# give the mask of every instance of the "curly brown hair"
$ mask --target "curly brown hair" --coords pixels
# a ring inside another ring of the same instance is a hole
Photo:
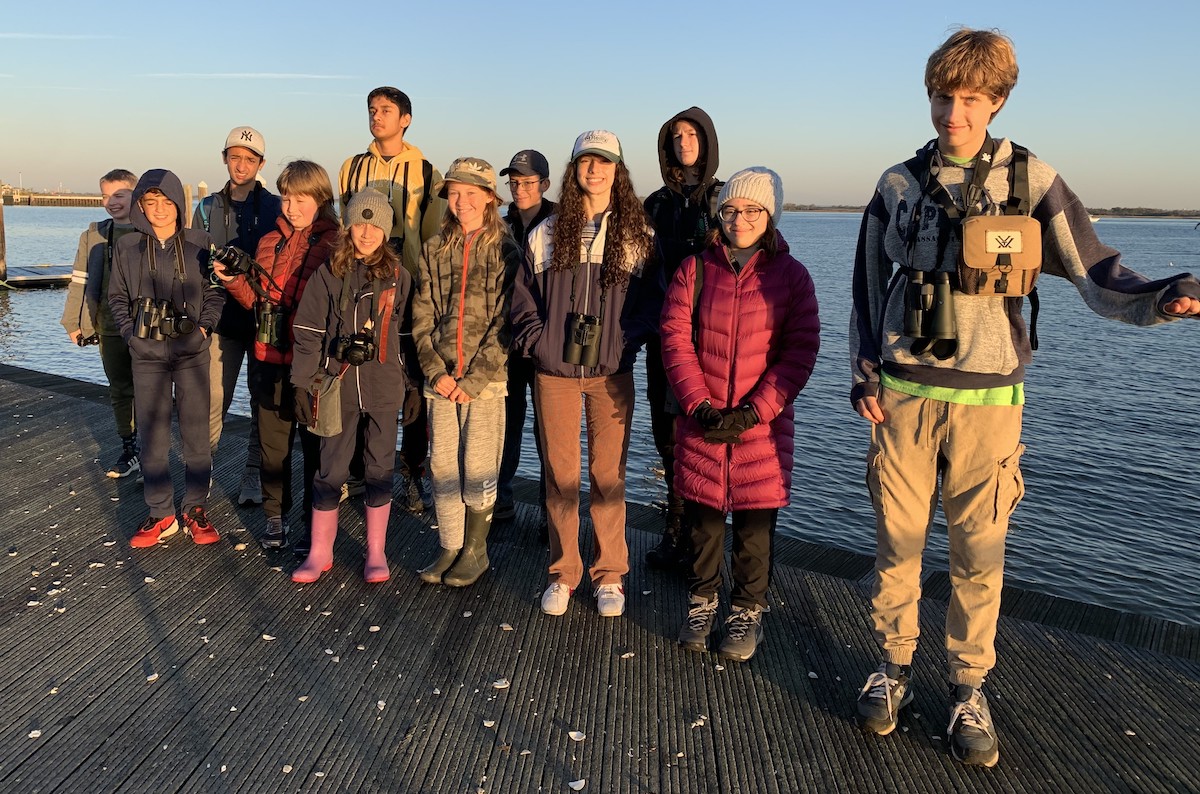
[[[374,280],[378,279],[383,280],[394,278],[397,274],[400,266],[400,258],[386,239],[370,256],[362,259],[363,264],[367,266],[369,279]],[[330,268],[335,277],[343,279],[353,270],[356,261],[360,258],[355,248],[351,234],[351,227],[345,227],[340,233],[330,258]]]
[[[632,184],[628,169],[622,161],[616,164],[607,225],[600,284],[605,289],[615,284],[627,282],[634,267],[649,257],[653,250],[649,220]],[[576,162],[572,160],[564,170],[552,236],[553,247],[551,270],[570,270],[580,265],[580,245],[584,225],[589,221],[583,207],[583,192],[578,179]]]

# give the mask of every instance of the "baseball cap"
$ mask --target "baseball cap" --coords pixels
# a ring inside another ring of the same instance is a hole
[[[513,156],[508,167],[500,171],[500,176],[511,174],[516,174],[524,176],[535,176],[545,179],[549,179],[549,165],[547,159],[539,151],[526,149],[520,151]]]
[[[487,189],[495,196],[496,192],[496,179],[494,169],[487,161],[473,157],[463,157],[454,160],[443,179],[433,185],[432,189],[437,197],[445,199],[447,195],[447,184],[453,182],[474,185]],[[496,202],[500,201],[497,195]]]
[[[614,133],[604,130],[592,130],[580,134],[575,141],[571,157],[572,161],[585,154],[595,154],[603,157],[614,163],[621,163],[623,159],[621,145],[617,137]]]
[[[261,134],[253,128],[248,126],[240,126],[231,130],[226,139],[225,145],[222,151],[223,153],[232,147],[237,146],[249,149],[261,158],[265,158],[265,142]]]

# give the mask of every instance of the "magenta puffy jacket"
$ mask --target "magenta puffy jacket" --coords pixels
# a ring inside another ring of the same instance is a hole
[[[811,374],[819,346],[820,324],[814,286],[807,269],[789,254],[787,245],[780,234],[778,255],[770,259],[760,250],[740,272],[735,272],[723,245],[710,246],[698,256],[684,260],[668,288],[661,319],[662,354],[667,377],[685,415],[676,419],[675,489],[683,498],[725,511],[785,507],[789,502],[794,446],[794,415],[792,404]],[[715,444],[704,441],[702,429],[690,413],[706,399],[717,409],[752,404],[761,422],[743,434],[741,444]],[[704,269],[698,316],[699,333],[693,343],[693,301],[697,266]]]

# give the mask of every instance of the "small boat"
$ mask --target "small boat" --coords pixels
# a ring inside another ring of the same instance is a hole
[[[1101,216],[1093,215],[1089,215],[1089,219],[1092,223],[1096,223],[1099,219],[1100,221]]]

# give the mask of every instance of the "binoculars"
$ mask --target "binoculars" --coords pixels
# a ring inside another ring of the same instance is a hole
[[[956,348],[957,330],[952,294],[953,290],[949,272],[927,273],[923,271],[910,270],[905,296],[904,334],[916,340],[911,348],[915,356],[931,351],[939,358],[949,358]]]
[[[343,337],[339,339],[335,347],[334,357],[353,366],[360,366],[376,356],[377,348],[373,336],[363,331],[360,331],[348,337]]]
[[[287,349],[289,343],[285,320],[286,314],[274,303],[263,301],[258,306],[257,313],[256,342],[274,347],[282,351]]]
[[[600,350],[601,318],[597,316],[572,313],[567,315],[566,326],[567,333],[564,342],[563,359],[564,363],[586,367],[594,367],[598,363]]]
[[[197,326],[195,320],[184,311],[176,309],[169,300],[158,300],[148,297],[139,297],[135,303],[134,336],[140,339],[149,339],[161,341],[167,338],[175,338],[195,332]]]

